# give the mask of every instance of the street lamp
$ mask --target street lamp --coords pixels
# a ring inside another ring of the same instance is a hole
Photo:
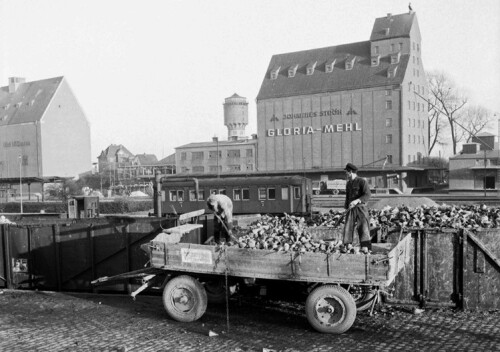
[[[23,211],[23,199],[22,180],[22,155],[20,155],[18,156],[19,162],[19,171],[20,197],[20,212],[22,215]]]

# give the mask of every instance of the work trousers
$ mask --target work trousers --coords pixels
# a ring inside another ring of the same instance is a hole
[[[230,230],[229,224],[225,221],[223,226],[223,223],[216,217],[214,217],[214,240],[217,244],[221,244],[221,239],[226,242],[230,242],[230,236],[224,225]]]
[[[349,243],[354,244],[355,240],[354,235],[355,230],[357,230],[359,238],[359,242],[364,245],[371,242],[369,223],[369,216],[367,207],[363,204],[359,204],[354,207],[348,210],[346,216],[346,220],[344,230],[343,243]]]

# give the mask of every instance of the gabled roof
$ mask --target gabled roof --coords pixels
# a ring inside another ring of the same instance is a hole
[[[402,83],[410,55],[402,55],[395,77],[387,78],[387,71],[390,66],[390,55],[381,57],[379,66],[371,67],[371,45],[369,41],[355,43],[276,55],[272,57],[258,95],[257,100],[323,93],[397,84]],[[317,60],[316,69],[312,75],[306,75],[306,65]],[[297,64],[299,65],[295,77],[288,77],[288,69]],[[354,66],[349,70],[345,70],[346,59],[355,57]],[[277,67],[281,67],[277,79],[271,79],[270,72]],[[327,72],[326,67],[334,58],[336,61],[332,72]]]
[[[9,86],[0,87],[0,126],[5,125],[12,125],[40,121],[59,86],[64,78],[64,76],[30,82],[20,83],[15,92],[9,94]]]
[[[127,148],[120,144],[120,145],[111,144],[111,145],[106,148],[106,149],[102,151],[100,157],[105,157],[107,158],[111,156],[114,157],[116,156],[118,151],[122,149],[125,153],[131,155],[129,156],[133,156],[133,155]]]
[[[147,154],[143,153],[145,154],[140,154],[136,155],[138,161],[140,165],[153,165],[157,163],[158,162],[157,157],[153,154]]]
[[[162,159],[157,162],[158,165],[170,165],[175,164],[175,153],[174,153]]]
[[[414,12],[409,13],[387,16],[376,19],[373,27],[370,39],[372,41],[382,40],[400,37],[409,37],[415,14]],[[388,35],[386,35],[386,31],[387,27],[389,30]]]

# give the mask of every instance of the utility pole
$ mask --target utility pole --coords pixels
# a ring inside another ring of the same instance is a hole
[[[23,198],[22,179],[22,155],[20,155],[18,156],[19,160],[19,171],[20,189],[20,213],[23,214]]]

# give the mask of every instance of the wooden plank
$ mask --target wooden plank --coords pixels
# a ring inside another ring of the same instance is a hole
[[[183,214],[180,215],[178,219],[180,223],[182,221],[183,221],[205,214],[205,209],[201,209],[199,210],[198,210],[190,212]]]
[[[494,262],[499,269],[500,269],[500,260],[487,248],[484,245],[476,236],[469,232],[468,234],[468,238],[472,240],[472,242],[480,248],[487,256],[490,260]]]
[[[385,262],[387,255],[370,255],[369,260],[375,264],[366,266],[366,255],[344,254],[339,253],[328,255],[321,253],[313,253],[279,252],[264,250],[255,250],[226,247],[222,248],[213,246],[190,244],[170,244],[166,247],[160,242],[152,241],[151,264],[155,267],[160,267],[166,270],[211,274],[223,274],[227,273],[232,276],[299,281],[326,282],[347,282],[384,284],[387,278],[388,266]],[[163,247],[167,250],[167,255],[162,251]],[[371,279],[367,280],[369,274]],[[369,273],[366,272],[369,266]]]
[[[389,284],[393,282],[399,272],[403,270],[406,264],[408,264],[410,256],[410,248],[411,234],[408,234],[388,253],[387,257],[390,259],[388,260],[389,266],[389,270],[387,274],[387,283]]]

